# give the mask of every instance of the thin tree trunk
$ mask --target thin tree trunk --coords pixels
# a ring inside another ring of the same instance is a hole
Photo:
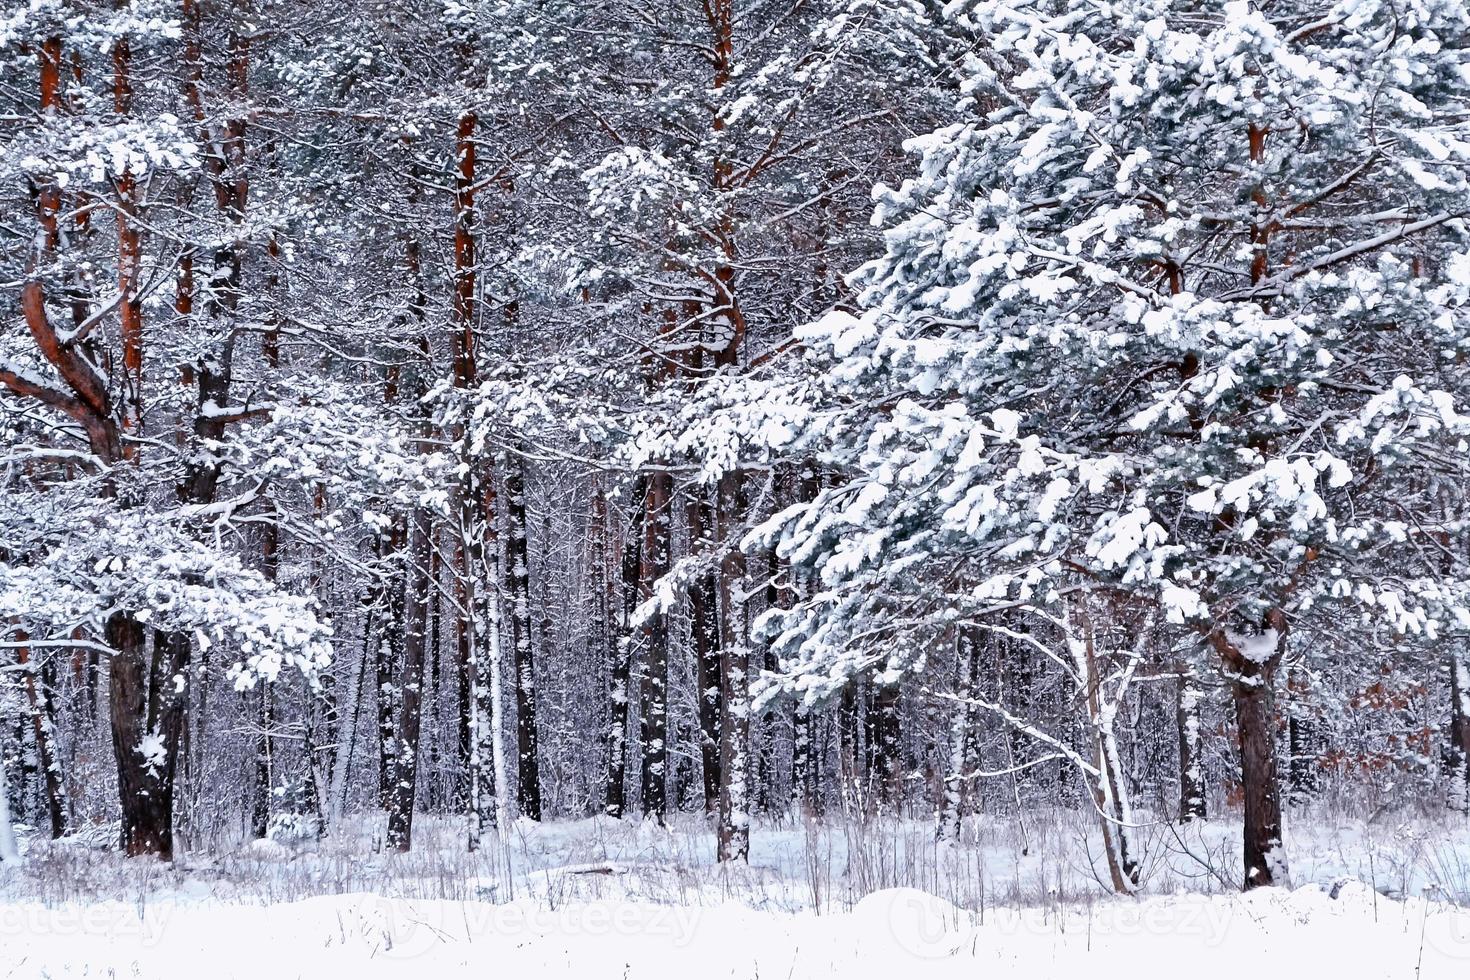
[[[1068,637],[1068,647],[1072,655],[1075,675],[1082,680],[1090,739],[1093,743],[1093,768],[1087,775],[1094,806],[1099,817],[1109,871],[1114,890],[1120,894],[1131,894],[1137,889],[1140,873],[1132,843],[1133,820],[1115,730],[1117,712],[1132,674],[1131,667],[1123,672],[1119,687],[1108,700],[1104,700],[1104,686],[1107,682],[1097,656],[1095,632],[1087,597],[1083,598],[1068,610],[1068,622],[1075,620],[1081,628],[1081,638]],[[1153,624],[1150,618],[1138,631],[1140,648],[1145,641]]]
[[[378,760],[378,793],[380,806],[386,810],[391,808],[395,776],[394,772],[398,751],[395,718],[399,709],[399,689],[395,681],[395,674],[401,661],[404,642],[404,572],[400,565],[404,557],[402,547],[405,531],[402,521],[398,519],[386,547],[391,560],[390,582],[380,588],[379,601],[384,608],[375,654],[376,700],[379,753]]]
[[[516,687],[517,725],[518,804],[521,815],[532,820],[541,820],[541,806],[534,650],[530,612],[528,540],[523,467],[519,457],[505,453],[498,462],[505,480],[507,533],[506,552],[506,576],[511,608],[511,629]]]
[[[721,668],[720,766],[721,778],[717,832],[719,861],[748,861],[750,825],[748,782],[749,726],[749,654],[745,612],[748,587],[745,556],[739,547],[738,538],[742,507],[741,478],[739,471],[730,471],[719,480],[716,513],[718,537],[724,550],[720,564]]]
[[[845,686],[841,694],[836,717],[839,764],[839,774],[841,785],[841,801],[844,809],[857,804],[862,778],[859,768],[861,760],[858,717],[859,711],[857,685],[850,684]]]
[[[330,778],[325,827],[335,830],[339,825],[345,808],[353,755],[358,733],[363,697],[363,681],[367,674],[373,633],[372,627],[373,613],[370,608],[365,617],[362,649],[355,663],[352,678],[347,687],[352,693],[351,707],[337,733],[337,741]]]
[[[1470,653],[1462,643],[1451,649],[1448,666],[1451,715],[1449,731],[1449,802],[1451,807],[1462,812],[1470,812]]]
[[[24,672],[24,684],[45,790],[52,839],[64,837],[69,832],[69,809],[60,755],[56,742],[54,684],[48,682],[46,666],[31,662],[29,648],[23,644],[16,648],[18,664]],[[24,644],[28,637],[24,631],[17,630],[14,637],[17,643]]]
[[[258,727],[253,787],[252,830],[254,838],[259,839],[267,836],[271,817],[273,788],[275,777],[274,755],[275,708],[271,681],[262,680],[259,685],[258,714]],[[268,580],[275,581],[277,575],[279,538],[277,525],[274,520],[268,520],[263,527],[262,542],[262,561],[264,574]]]
[[[1179,760],[1179,822],[1182,824],[1207,817],[1207,809],[1201,749],[1201,710],[1202,693],[1193,666],[1181,662],[1176,687]]]
[[[874,685],[868,707],[868,718],[870,763],[869,772],[871,800],[882,809],[894,809],[902,805],[902,776],[900,754],[899,688],[897,684]]]
[[[644,529],[644,502],[647,492],[647,477],[640,474],[635,481],[632,495],[631,522],[624,539],[620,564],[620,586],[622,605],[618,634],[610,667],[609,688],[610,713],[607,738],[608,760],[605,800],[605,812],[609,817],[622,818],[625,807],[626,742],[630,701],[630,687],[633,646],[632,616],[638,602],[642,563],[641,555]]]
[[[479,570],[472,579],[480,585],[472,657],[470,795],[472,805],[470,819],[470,849],[477,849],[485,831],[508,826],[508,774],[506,760],[502,682],[503,660],[499,595],[494,585],[499,581],[499,546],[494,527],[495,499],[493,482],[486,479],[480,499],[477,530],[471,550]]]
[[[396,738],[397,750],[387,832],[387,847],[403,853],[411,848],[412,828],[417,786],[417,766],[422,716],[422,692],[426,652],[428,600],[432,538],[431,521],[427,511],[417,510],[411,519],[407,559],[409,568],[406,586],[404,653],[399,685],[400,718]]]
[[[712,815],[718,811],[720,779],[719,719],[721,710],[720,683],[719,581],[713,570],[697,574],[689,590],[691,639],[694,653],[705,811]],[[704,490],[692,487],[686,502],[686,516],[691,552],[713,561],[712,518]]]
[[[1309,800],[1320,790],[1320,770],[1318,764],[1317,725],[1309,704],[1310,683],[1303,670],[1296,669],[1289,672],[1287,684],[1288,700],[1288,746],[1289,756],[1288,775],[1292,803],[1302,804]]]
[[[979,630],[973,627],[959,626],[955,632],[958,657],[956,695],[958,703],[952,717],[949,735],[949,770],[945,777],[944,796],[937,833],[939,840],[958,840],[961,831],[967,774],[973,762],[971,751],[975,741],[974,733],[978,720],[978,708],[972,703],[978,690],[981,646]]]
[[[19,854],[13,828],[9,799],[8,782],[4,767],[0,764],[0,863],[19,861]],[[4,752],[0,752],[1,759]]]
[[[641,788],[643,813],[662,824],[666,815],[668,636],[667,616],[663,611],[649,614],[642,627],[644,644],[643,701],[641,715]],[[651,599],[659,581],[670,571],[670,528],[672,479],[667,470],[656,469],[648,475],[639,595],[643,602]]]

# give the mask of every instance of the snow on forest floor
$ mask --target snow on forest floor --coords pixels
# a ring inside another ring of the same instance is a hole
[[[598,819],[517,825],[494,846],[472,856],[463,849],[460,821],[420,816],[412,854],[380,854],[381,820],[363,819],[326,841],[298,847],[266,842],[190,854],[169,866],[75,846],[33,842],[23,863],[0,869],[0,976],[259,977],[484,973],[487,968],[531,971],[529,976],[702,977],[888,976],[897,968],[928,975],[1009,976],[1238,976],[1249,970],[1285,971],[1291,963],[1347,977],[1470,977],[1470,825],[1445,818],[1380,814],[1371,819],[1299,813],[1289,829],[1294,889],[1265,889],[1239,896],[1238,824],[1222,819],[1181,831],[1163,822],[1142,833],[1145,898],[1121,901],[1106,894],[1095,827],[1085,814],[1046,811],[1015,820],[975,820],[959,845],[936,846],[928,821],[864,820],[757,824],[749,867],[719,868],[714,863],[713,836],[697,817],[678,817],[668,827]]]

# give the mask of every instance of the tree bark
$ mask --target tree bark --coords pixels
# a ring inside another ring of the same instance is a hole
[[[719,723],[720,711],[720,647],[717,575],[712,571],[697,574],[689,589],[691,639],[694,653],[705,811],[712,815],[718,812],[720,777]],[[691,552],[713,562],[712,520],[709,506],[701,488],[692,488],[688,493],[685,510]]]
[[[1194,668],[1185,662],[1178,666],[1179,675],[1176,685],[1176,712],[1178,731],[1179,769],[1179,822],[1183,824],[1207,817],[1207,807],[1201,750],[1201,718],[1200,705],[1202,694]]]
[[[387,542],[379,542],[380,549],[389,559],[389,581],[375,587],[377,594],[376,600],[382,611],[378,618],[380,625],[374,652],[374,665],[378,739],[378,790],[379,804],[385,811],[392,807],[394,772],[398,750],[395,718],[399,709],[399,689],[394,679],[401,662],[404,643],[404,610],[405,576],[401,564],[404,558],[402,544],[406,532],[402,520],[398,519]]]
[[[1276,718],[1273,686],[1275,674],[1283,656],[1286,639],[1284,616],[1275,609],[1268,620],[1272,625],[1257,635],[1241,636],[1218,629],[1209,636],[1221,658],[1232,693],[1236,715],[1244,806],[1243,861],[1245,891],[1257,887],[1289,884],[1284,846],[1276,740]]]
[[[530,606],[528,539],[523,466],[518,456],[504,453],[498,462],[505,480],[507,533],[506,552],[506,576],[511,608],[511,621],[517,709],[517,798],[521,816],[537,821],[541,820],[541,804],[534,650]]]
[[[1292,803],[1306,803],[1319,791],[1321,771],[1318,764],[1317,723],[1311,712],[1309,701],[1310,682],[1303,670],[1295,669],[1289,672],[1287,683],[1288,699],[1288,746],[1289,756],[1288,775]]]
[[[110,661],[110,717],[122,812],[122,846],[129,856],[153,855],[165,860],[172,860],[173,787],[183,700],[181,676],[188,654],[187,640],[181,643],[177,634],[155,633],[151,661],[147,649],[147,631],[130,612],[114,612],[106,622],[106,639],[115,652]]]
[[[900,752],[899,688],[897,684],[875,685],[872,689],[868,705],[867,717],[869,761],[869,798],[872,804],[881,809],[891,809],[902,805],[902,778]]]
[[[409,567],[405,599],[405,626],[403,662],[398,686],[400,711],[396,742],[397,747],[387,833],[387,847],[401,853],[410,849],[417,784],[417,766],[422,716],[422,692],[427,644],[427,623],[432,537],[431,521],[427,512],[418,509],[411,519],[407,558]]]
[[[746,595],[748,588],[745,557],[737,542],[742,509],[742,475],[733,469],[719,480],[716,507],[717,533],[723,552],[720,564],[721,662],[720,768],[721,776],[717,833],[719,861],[748,861],[750,825],[748,782],[749,726],[749,654],[746,618]]]
[[[666,612],[650,613],[642,625],[644,668],[642,673],[641,750],[641,795],[644,814],[663,824],[666,814],[668,631]],[[648,475],[643,526],[645,535],[641,556],[639,597],[646,602],[652,598],[658,583],[670,570],[670,529],[672,478],[666,469],[655,469]]]
[[[60,755],[56,741],[56,718],[54,694],[54,670],[49,670],[49,661],[39,664],[31,660],[29,647],[22,645],[16,649],[18,663],[24,672],[24,686],[44,784],[52,839],[61,838],[69,832],[69,805]],[[28,638],[24,631],[16,630],[14,639],[23,645]]]
[[[1453,808],[1462,812],[1470,812],[1470,653],[1462,644],[1451,649],[1448,666],[1451,713],[1449,732],[1450,791],[1449,802]]]
[[[972,703],[978,688],[980,664],[981,636],[975,627],[961,626],[956,628],[956,644],[958,656],[956,693],[957,703],[951,722],[949,737],[949,770],[945,775],[944,793],[937,833],[938,840],[958,840],[962,826],[967,774],[973,762],[971,751],[974,741],[973,733],[978,723],[978,708]]]
[[[633,641],[632,614],[638,603],[642,564],[641,554],[644,530],[644,502],[647,492],[647,476],[640,474],[635,481],[632,495],[631,522],[623,541],[620,565],[621,617],[609,674],[609,725],[607,737],[608,761],[604,812],[610,817],[622,818],[625,808],[626,740],[627,735]]]

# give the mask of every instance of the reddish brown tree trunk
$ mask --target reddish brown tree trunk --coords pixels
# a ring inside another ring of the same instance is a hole
[[[1273,685],[1286,641],[1284,616],[1273,610],[1271,632],[1244,639],[1217,629],[1210,637],[1222,660],[1232,692],[1236,715],[1244,806],[1244,831],[1243,835],[1244,889],[1287,884],[1276,738],[1276,718]],[[1269,640],[1272,649],[1264,649]]]

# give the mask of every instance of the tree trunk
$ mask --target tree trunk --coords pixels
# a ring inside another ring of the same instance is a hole
[[[1274,625],[1261,633],[1243,637],[1217,629],[1210,638],[1219,653],[1231,688],[1236,715],[1244,806],[1243,860],[1245,891],[1257,887],[1288,884],[1280,794],[1276,739],[1276,722],[1273,682],[1285,648],[1284,616],[1273,609]]]
[[[182,716],[183,694],[176,682],[187,658],[187,643],[179,643],[178,634],[155,633],[152,661],[148,658],[146,629],[132,614],[120,611],[112,614],[106,624],[107,643],[116,651],[110,662],[110,716],[122,814],[122,845],[128,856],[153,855],[170,861],[173,853],[172,824],[173,786]]]
[[[607,740],[608,760],[605,801],[605,811],[609,817],[622,818],[625,808],[626,738],[630,697],[630,681],[633,648],[632,615],[638,603],[639,583],[641,578],[644,511],[644,502],[647,492],[647,477],[640,474],[633,487],[630,525],[624,539],[620,564],[620,579],[622,601],[621,618],[610,670],[609,691],[610,708]]]
[[[719,724],[720,709],[720,643],[718,609],[718,582],[713,570],[697,574],[689,590],[691,639],[694,650],[705,811],[713,816],[718,810],[720,775]],[[692,553],[705,556],[705,560],[713,560],[712,522],[707,501],[700,487],[689,490],[686,506],[686,520]]]
[[[13,829],[8,790],[8,782],[4,767],[0,764],[0,864],[16,861],[20,858]],[[4,752],[0,752],[1,759]]]
[[[721,777],[717,833],[719,861],[748,861],[750,825],[748,786],[749,716],[749,656],[745,607],[748,588],[745,556],[739,547],[738,536],[742,506],[741,473],[731,470],[719,480],[716,513],[718,538],[724,551],[720,562],[721,664],[720,767]]]
[[[870,801],[880,809],[894,809],[902,804],[902,777],[900,751],[899,688],[897,684],[874,685],[869,702],[867,716],[869,761]]]
[[[69,809],[59,750],[56,741],[56,717],[54,695],[54,670],[50,670],[50,661],[40,664],[31,661],[29,647],[22,645],[17,647],[17,661],[23,672],[25,691],[44,784],[52,839],[64,837],[69,831]],[[28,638],[25,632],[16,630],[14,640],[23,645]]]
[[[513,649],[517,711],[518,804],[521,816],[537,821],[541,820],[541,803],[533,637],[530,613],[528,541],[523,466],[519,458],[511,453],[500,457],[499,466],[505,479],[507,532],[506,555],[506,575],[511,608],[511,630]]]
[[[1449,687],[1451,703],[1451,714],[1449,736],[1450,789],[1449,802],[1453,808],[1462,812],[1470,812],[1470,652],[1465,649],[1462,644],[1452,648],[1449,659]]]
[[[641,790],[643,813],[662,824],[666,814],[668,637],[667,616],[663,611],[649,614],[642,627],[645,657],[642,681],[641,742]],[[666,470],[656,469],[648,475],[643,526],[645,534],[641,557],[639,597],[645,602],[652,598],[659,581],[668,574],[670,565],[670,529],[672,478]]]
[[[1207,817],[1207,810],[1201,750],[1201,716],[1200,705],[1202,694],[1194,668],[1185,662],[1178,666],[1179,675],[1176,686],[1179,763],[1179,822],[1183,824]]]
[[[262,680],[259,685],[257,719],[259,730],[256,737],[254,773],[252,787],[252,836],[257,839],[267,837],[272,807],[272,796],[275,773],[273,731],[275,724],[275,716],[271,684]]]
[[[402,543],[406,531],[400,519],[395,525],[386,547],[390,561],[389,581],[379,588],[378,601],[381,605],[380,629],[375,648],[374,666],[375,670],[378,741],[378,787],[379,805],[387,811],[392,805],[395,765],[398,752],[395,716],[399,709],[399,689],[395,682],[395,675],[401,662],[404,643],[404,612],[405,574],[400,565],[404,558]]]
[[[432,540],[431,520],[427,512],[420,510],[412,516],[407,558],[409,567],[406,586],[404,651],[399,686],[400,717],[396,735],[397,747],[387,833],[387,847],[401,853],[410,849],[417,784],[417,764],[422,718],[422,693],[427,642],[428,596]]]
[[[1312,716],[1309,701],[1310,683],[1303,670],[1290,670],[1287,683],[1288,697],[1288,744],[1289,758],[1288,775],[1292,802],[1300,804],[1310,800],[1320,790],[1320,769],[1318,765],[1317,726],[1316,719]]]
[[[944,796],[937,833],[939,840],[958,840],[961,830],[968,769],[974,763],[971,754],[978,717],[978,708],[972,702],[978,690],[981,640],[978,628],[961,626],[955,631],[958,656],[956,694],[958,703],[952,717],[949,738],[949,770],[945,777]]]

